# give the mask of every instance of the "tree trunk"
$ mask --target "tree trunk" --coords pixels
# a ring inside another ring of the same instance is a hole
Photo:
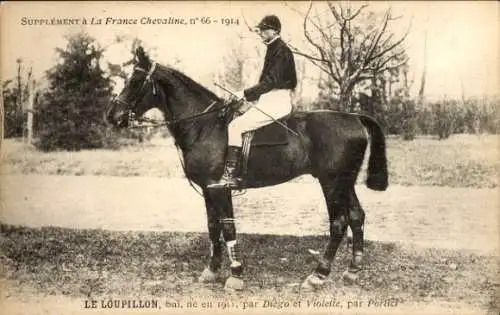
[[[352,87],[346,84],[342,84],[340,87],[340,104],[342,111],[349,112],[353,112],[354,110],[352,100]]]
[[[380,77],[381,82],[380,86],[381,100],[381,110],[384,110],[387,106],[389,98],[387,94],[388,93],[387,88],[387,81],[383,74]]]
[[[371,93],[369,108],[369,113],[372,115],[376,114],[375,113],[375,104],[378,104],[380,101],[380,94],[381,94],[378,86],[377,85],[377,79],[375,74],[374,74],[371,79],[371,83],[370,87]]]
[[[418,105],[420,109],[423,108],[424,104],[425,88],[426,84],[427,68],[427,29],[425,30],[424,41],[424,49],[423,64],[423,68],[422,72],[420,85],[418,95]]]

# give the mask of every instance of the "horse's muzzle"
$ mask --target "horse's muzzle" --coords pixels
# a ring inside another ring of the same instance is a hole
[[[127,128],[129,124],[129,114],[126,112],[123,113],[123,114],[119,116],[119,117],[116,121],[116,126],[119,128]]]
[[[128,127],[129,123],[130,115],[130,111],[117,109],[117,108],[119,104],[115,102],[114,102],[110,104],[110,109],[105,113],[104,118],[105,122],[115,127],[120,128],[124,128]]]

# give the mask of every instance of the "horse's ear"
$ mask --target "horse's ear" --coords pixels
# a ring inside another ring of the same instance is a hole
[[[138,63],[144,65],[148,65],[150,62],[149,58],[145,52],[142,46],[138,46],[135,52],[137,59]]]

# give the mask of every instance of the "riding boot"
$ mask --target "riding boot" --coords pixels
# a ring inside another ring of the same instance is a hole
[[[241,183],[241,178],[238,177],[240,171],[241,157],[242,148],[235,146],[228,146],[228,153],[222,178],[218,182],[208,185],[208,188],[221,188],[238,189]]]

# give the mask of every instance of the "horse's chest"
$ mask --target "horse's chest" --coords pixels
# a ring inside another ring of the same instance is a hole
[[[200,148],[200,149],[192,151],[184,155],[185,167],[186,175],[191,178],[196,179],[194,178],[204,179],[213,177],[217,174],[222,172],[224,160],[224,152],[221,150],[212,149],[208,148]]]

